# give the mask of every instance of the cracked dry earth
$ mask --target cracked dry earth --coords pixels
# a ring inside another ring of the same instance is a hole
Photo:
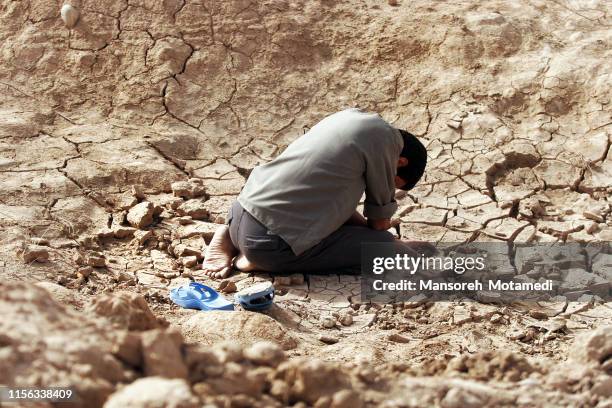
[[[350,276],[236,274],[222,283],[200,279],[231,294],[258,280],[273,280],[280,294],[270,312],[194,312],[170,304],[167,291],[196,277],[203,251],[252,168],[271,159],[323,116],[352,105],[380,113],[385,119],[420,136],[431,156],[425,178],[415,190],[397,197],[403,237],[438,242],[607,242],[611,240],[612,14],[611,2],[594,0],[450,1],[332,1],[76,0],[71,3],[80,13],[76,26],[69,30],[60,19],[60,0],[11,0],[0,3],[0,253],[0,384],[73,386],[86,407],[214,407],[351,407],[612,406],[612,305],[595,296],[559,297],[545,304],[504,306],[458,300],[442,303],[416,301],[393,305],[360,304],[358,279]],[[580,255],[580,275],[598,285],[610,283],[610,254]]]

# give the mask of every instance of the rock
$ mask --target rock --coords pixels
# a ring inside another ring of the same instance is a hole
[[[126,331],[119,331],[116,336],[116,338],[112,348],[112,352],[117,358],[134,367],[141,367],[143,363],[142,348],[141,338],[137,333]]]
[[[139,379],[128,385],[120,389],[110,396],[104,405],[104,408],[123,408],[127,407],[134,408],[196,408],[201,406],[200,402],[192,393],[188,383],[183,380],[177,379],[169,379],[157,377],[148,377]]]
[[[468,391],[464,389],[460,388],[451,388],[446,394],[440,403],[441,408],[479,408],[485,405],[486,399],[479,395]]]
[[[149,240],[154,237],[154,235],[153,231],[149,230],[146,231],[138,230],[134,232],[134,238],[139,245],[143,245]]]
[[[194,221],[192,217],[190,216],[185,216],[181,217],[178,217],[177,220],[178,221],[180,225],[186,225],[193,224]]]
[[[141,337],[143,358],[144,362],[144,371],[146,376],[159,376],[169,378],[177,378],[186,379],[188,375],[187,368],[183,360],[181,349],[183,341],[181,334],[178,332],[156,329],[143,332]]]
[[[229,341],[223,341],[219,343],[215,343],[213,351],[218,358],[221,363],[233,362],[237,362],[243,360],[243,349],[241,344],[235,341],[227,340]]]
[[[40,246],[49,246],[49,240],[44,238],[38,237],[32,237],[30,241],[31,241],[32,244]]]
[[[290,398],[310,404],[314,404],[320,397],[332,395],[341,390],[346,389],[350,389],[349,376],[336,365],[309,358],[296,358],[283,363],[278,367],[276,378],[283,380],[290,385]]]
[[[339,340],[337,337],[326,335],[321,335],[318,337],[319,341],[320,341],[326,344],[334,344],[339,342]]]
[[[336,323],[334,319],[330,317],[322,317],[320,321],[320,324],[322,328],[330,329],[336,327]]]
[[[106,266],[106,259],[102,256],[100,256],[96,254],[89,254],[86,258],[86,263],[88,266],[101,268]]]
[[[360,408],[363,406],[363,402],[360,397],[358,393],[352,390],[345,389],[337,392],[333,395],[331,403],[330,408]]]
[[[285,328],[269,316],[258,313],[243,311],[213,311],[195,314],[184,322],[181,329],[186,341],[207,344],[213,344],[223,340],[232,340],[244,346],[248,346],[258,341],[265,340],[279,344],[283,350],[294,349],[297,345],[296,341]]]
[[[388,339],[391,341],[397,343],[409,343],[410,341],[410,339],[397,333],[394,333],[390,335],[389,334]]]
[[[594,384],[590,392],[604,398],[612,398],[612,377],[608,376],[602,376],[594,381]]]
[[[197,198],[199,199],[191,199],[187,201],[182,204],[177,208],[177,212],[182,216],[189,216],[196,220],[202,220],[207,219],[209,215],[209,211],[205,203],[205,199]]]
[[[112,322],[120,326],[129,330],[148,330],[158,328],[160,325],[156,318],[151,311],[145,299],[140,295],[130,292],[114,292],[100,295],[94,299],[93,303],[89,306],[89,311],[107,318]]]
[[[68,305],[78,305],[77,297],[75,292],[65,287],[55,283],[49,282],[39,282],[35,285],[46,290],[50,293],[54,300],[60,303]]]
[[[5,352],[19,357],[1,358],[2,371],[0,375],[2,383],[12,383],[13,373],[20,373],[18,382],[21,387],[40,387],[40,373],[44,372],[50,378],[62,379],[79,378],[70,382],[79,399],[78,405],[90,407],[100,407],[120,382],[127,382],[130,374],[111,353],[108,326],[86,314],[58,303],[48,291],[34,284],[0,282],[0,348]]]
[[[260,341],[244,349],[244,357],[256,364],[261,365],[265,365],[275,367],[283,361],[285,360],[285,354],[281,348],[275,343],[267,341]]]
[[[70,4],[64,4],[60,11],[61,18],[67,28],[73,28],[76,24],[79,18],[79,11]]]
[[[119,226],[115,226],[112,230],[113,236],[114,238],[121,239],[127,238],[133,236],[137,230],[137,229],[131,227]]]
[[[30,263],[35,262],[44,263],[49,260],[49,253],[47,248],[43,246],[35,245],[27,245],[23,251],[23,259],[25,263]]]
[[[93,271],[94,271],[92,266],[86,266],[77,270],[77,276],[79,276],[85,278],[89,277]]]
[[[353,317],[351,314],[347,313],[342,313],[339,318],[339,322],[344,326],[349,326],[353,324]]]
[[[201,180],[197,179],[190,179],[187,181],[178,181],[171,184],[171,188],[174,195],[180,197],[187,198],[187,199],[200,197],[205,194],[205,187],[201,184]]]
[[[608,358],[612,355],[612,326],[601,326],[592,331],[584,333],[576,338],[570,353],[570,356],[573,360],[584,363],[593,363],[598,365],[603,363]]]
[[[222,292],[227,294],[234,293],[237,291],[237,287],[235,282],[230,280],[223,280],[219,285],[218,290]]]
[[[150,202],[144,201],[131,208],[128,212],[127,216],[127,220],[132,226],[136,228],[141,229],[149,225],[153,222],[154,210],[154,205]]]
[[[181,258],[181,262],[185,267],[190,268],[194,267],[197,265],[198,259],[196,256],[186,256]]]

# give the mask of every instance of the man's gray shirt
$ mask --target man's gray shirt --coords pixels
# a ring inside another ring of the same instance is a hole
[[[265,226],[270,232],[279,236],[288,243],[297,256],[317,244],[345,223],[354,212],[365,190],[364,217],[375,219],[391,218],[397,209],[394,180],[400,153],[403,147],[403,140],[400,132],[377,115],[352,108],[328,116],[295,141],[281,154],[272,161],[253,170],[238,198],[242,207]]]

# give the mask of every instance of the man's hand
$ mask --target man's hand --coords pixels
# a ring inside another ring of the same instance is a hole
[[[387,218],[388,219],[374,219],[368,218],[367,222],[369,227],[375,230],[383,231],[387,230],[392,227],[391,226],[391,220]]]

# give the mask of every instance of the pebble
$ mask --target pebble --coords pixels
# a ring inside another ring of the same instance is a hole
[[[227,294],[236,292],[237,288],[236,283],[230,280],[223,280],[219,285],[218,290],[222,292]]]
[[[136,205],[130,209],[127,215],[127,220],[133,227],[141,229],[149,225],[153,222],[154,208],[153,203],[145,201]]]
[[[186,256],[181,258],[181,261],[184,266],[188,268],[191,268],[197,265],[197,258],[194,254],[193,256]]]
[[[320,335],[318,338],[318,340],[326,344],[335,344],[339,342],[339,340],[337,337],[326,335]]]
[[[77,276],[80,277],[86,278],[91,275],[92,271],[93,273],[93,268],[90,266],[86,266],[81,268],[77,271]]]
[[[87,258],[87,265],[91,266],[92,267],[105,267],[106,263],[106,261],[104,257],[95,255],[89,255]]]
[[[49,246],[49,242],[47,239],[38,237],[32,237],[31,240],[32,244],[42,246]]]
[[[79,18],[79,11],[70,4],[64,4],[60,11],[61,18],[67,28],[71,28],[75,26]]]
[[[44,263],[49,260],[49,253],[46,247],[36,245],[27,245],[23,252],[23,259],[25,263],[29,263],[33,262]]]
[[[499,314],[495,314],[490,318],[490,322],[493,323],[501,323],[502,319],[503,319],[501,315]]]
[[[339,322],[344,326],[349,326],[353,324],[353,317],[351,314],[345,313],[341,315],[340,314]]]
[[[410,339],[397,333],[394,333],[390,335],[389,334],[388,338],[390,341],[398,343],[403,343],[403,344],[411,342],[410,341]]]
[[[333,318],[329,317],[325,317],[321,319],[321,325],[323,328],[330,329],[335,327],[336,325],[336,323]]]

